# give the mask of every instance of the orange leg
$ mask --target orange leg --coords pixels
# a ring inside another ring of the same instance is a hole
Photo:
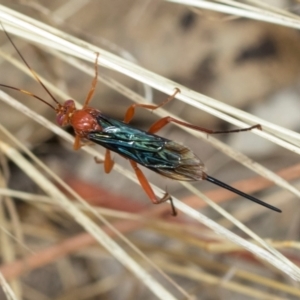
[[[74,150],[78,150],[83,146],[81,142],[81,139],[79,135],[76,135],[75,138],[74,145],[73,143],[73,148]]]
[[[106,174],[110,173],[114,165],[114,162],[112,158],[111,157],[111,152],[108,150],[106,150],[104,165],[104,169]]]
[[[216,131],[205,128],[199,126],[193,125],[189,123],[183,122],[174,118],[168,116],[159,120],[152,125],[148,131],[150,133],[154,134],[168,124],[172,122],[198,131],[205,132],[209,134],[231,133],[246,131],[252,130],[253,129],[257,129],[262,130],[262,128],[260,124],[255,125],[247,128],[230,130]]]
[[[91,100],[94,94],[96,87],[98,79],[98,62],[99,54],[97,51],[96,55],[95,66],[95,74],[94,78],[92,82],[91,88],[86,98],[84,103],[83,108],[87,107]]]
[[[140,107],[148,109],[154,110],[165,105],[169,102],[175,98],[176,94],[180,93],[180,89],[176,88],[174,94],[169,97],[159,105],[141,104],[133,104],[127,109],[124,120],[124,123],[129,123],[132,119],[134,115],[136,106],[137,107]]]
[[[114,165],[114,162],[112,158],[111,159],[111,154],[109,150],[106,149],[105,157],[104,160],[101,160],[96,157],[94,159],[96,163],[100,164],[104,163],[104,170],[106,174],[110,173]]]
[[[153,190],[150,185],[144,174],[142,172],[138,167],[137,163],[131,160],[129,160],[130,163],[135,172],[138,179],[142,187],[150,199],[153,204],[159,204],[164,202],[170,199],[172,211],[172,215],[175,216],[177,215],[172,199],[172,197],[166,192],[164,196],[162,198],[158,199],[154,193]]]

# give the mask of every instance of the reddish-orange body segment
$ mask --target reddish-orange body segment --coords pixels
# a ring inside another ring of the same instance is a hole
[[[85,108],[81,110],[75,110],[71,116],[69,124],[74,128],[76,134],[83,138],[85,137],[88,132],[93,131],[101,131],[102,129],[95,118],[94,115],[98,111],[92,108]]]

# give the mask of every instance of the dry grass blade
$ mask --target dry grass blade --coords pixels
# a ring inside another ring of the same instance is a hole
[[[212,276],[211,274],[201,271],[196,270],[192,270],[189,268],[184,268],[180,265],[172,264],[165,260],[161,260],[160,265],[163,269],[179,276],[184,276],[182,277],[190,278],[200,283],[204,283],[219,287],[220,287],[229,291],[232,291],[245,297],[255,297],[255,299],[270,300],[283,300],[287,298],[281,297],[276,296],[278,295],[262,292],[256,291],[251,288],[236,282],[232,280],[228,280],[227,278],[220,278],[216,276]]]
[[[246,18],[262,21],[268,22],[276,24],[293,28],[300,29],[300,21],[298,15],[291,15],[285,12],[281,15],[279,10],[277,13],[271,11],[267,9],[260,9],[254,6],[245,5],[235,1],[222,1],[229,5],[226,5],[213,2],[215,1],[192,0],[165,0],[169,2],[179,3],[183,5],[195,7],[203,9],[211,10]]]
[[[18,299],[13,291],[1,273],[0,274],[0,284],[2,287],[8,300],[16,300]]]
[[[172,94],[174,87],[179,87],[182,92],[175,97],[193,106],[216,116],[240,127],[247,127],[249,123],[248,124],[237,119],[237,117],[243,120],[247,120],[250,124],[261,123],[273,134],[263,131],[257,130],[253,130],[254,133],[263,137],[279,145],[299,154],[300,150],[297,142],[300,138],[299,134],[285,129],[254,117],[251,118],[250,115],[224,104],[195,92],[191,91],[180,85],[167,79],[152,73],[133,64],[117,57],[99,48],[79,40],[73,37],[64,35],[59,31],[35,21],[28,19],[34,24],[39,25],[39,28],[22,21],[19,25],[16,19],[9,15],[9,22],[13,21],[14,26],[23,26],[20,28],[10,27],[11,22],[6,25],[8,31],[26,38],[35,42],[43,44],[48,47],[56,49],[81,58],[93,62],[95,58],[95,54],[89,50],[101,53],[99,63],[106,67],[113,69],[160,90],[168,94]],[[5,13],[1,15],[4,19],[7,13]],[[5,8],[2,7],[3,11],[8,12]],[[230,114],[235,115],[235,118],[231,117]],[[67,40],[60,37],[61,36],[68,39]],[[225,115],[221,111],[227,112]],[[47,31],[42,29],[44,26]],[[286,141],[292,141],[292,144]],[[8,11],[11,14],[14,12]]]
[[[234,224],[257,240],[273,253],[277,258],[271,255],[262,249],[257,249],[257,246],[253,245],[245,240],[243,240],[237,236],[234,235],[203,215],[192,209],[175,198],[173,200],[177,208],[186,214],[209,227],[217,233],[225,236],[233,242],[238,244],[264,259],[275,266],[288,274],[295,279],[300,278],[300,270],[288,260],[274,249],[269,246],[261,239],[244,225],[236,220],[206,197],[198,191],[189,186],[188,188],[191,189],[203,199],[207,199],[206,201],[211,205],[212,205],[227,218],[231,220]],[[0,94],[3,101],[5,98],[8,104],[20,109],[25,113],[32,117],[37,121],[52,130],[56,127],[55,132],[69,141],[72,139],[66,132],[49,122],[39,115],[35,116],[34,112],[29,110],[21,104],[2,92]],[[115,167],[116,170],[132,180],[137,181],[133,173],[126,170],[117,165]],[[85,151],[89,152],[94,157],[101,157],[99,153],[90,147],[85,147]],[[152,186],[158,195],[164,194],[162,190],[154,186]],[[282,262],[285,261],[285,264]]]
[[[199,212],[174,197],[173,200],[176,207],[182,214],[173,222],[166,217],[166,222],[159,222],[158,217],[166,209],[162,206],[154,207],[136,214],[116,211],[89,205],[57,176],[43,164],[18,140],[0,125],[0,131],[14,145],[28,156],[29,160],[8,143],[0,142],[0,148],[2,152],[40,186],[47,196],[20,192],[16,190],[0,189],[0,195],[10,195],[34,204],[43,212],[49,212],[50,218],[58,222],[63,218],[59,215],[67,212],[87,231],[39,252],[41,266],[51,262],[47,257],[47,252],[66,249],[54,258],[59,258],[81,250],[81,255],[91,258],[92,246],[94,242],[89,233],[131,271],[160,299],[175,299],[178,292],[191,300],[191,295],[185,291],[186,286],[176,283],[155,264],[156,260],[168,273],[179,275],[198,282],[205,282],[242,295],[254,296],[258,299],[283,299],[273,291],[255,290],[252,294],[250,286],[259,284],[258,278],[248,279],[252,283],[232,281],[237,267],[228,268],[226,275],[213,274],[191,267],[189,256],[195,249],[198,254],[205,251],[210,255],[222,254],[225,258],[234,260],[233,250],[241,255],[240,259],[250,264],[254,261],[265,268],[265,276],[277,276],[279,271],[296,281],[300,281],[300,270],[297,265],[299,256],[284,251],[282,247],[297,249],[299,246],[295,236],[291,237],[292,242],[286,241],[275,245],[281,249],[282,253],[276,250],[273,243],[261,238],[265,233],[256,234],[245,225],[248,220],[265,216],[259,207],[247,210],[236,208],[232,209],[238,217],[239,221],[190,184],[183,183],[185,190],[204,200],[209,214],[217,212],[227,219],[218,219],[219,223]],[[200,94],[167,78],[160,76],[100,48],[12,10],[0,5],[0,19],[7,31],[39,45],[60,62],[66,62],[81,72],[94,76],[94,68],[86,67],[79,59],[94,63],[96,51],[100,53],[99,64],[131,78],[138,84],[144,84],[170,95],[176,86],[182,91],[176,98],[198,111],[202,111],[240,127],[245,127],[258,123],[263,126],[263,131],[253,130],[255,134],[274,144],[279,145],[285,150],[300,155],[300,134]],[[254,5],[229,0],[225,1],[197,1],[204,8],[256,19],[292,27],[300,28],[299,18],[291,13],[273,8],[256,0],[243,1]],[[285,193],[276,191],[267,198],[273,205],[273,198],[283,197],[287,191],[299,198],[300,194],[298,187],[291,184],[285,179],[261,164],[252,160],[211,136],[183,128],[187,132],[198,141],[203,140],[245,166],[271,181],[280,187],[286,189]],[[181,245],[184,255],[181,268],[177,265],[156,257],[165,247],[152,249],[153,253],[145,254],[127,239],[124,235],[134,231],[141,231],[143,235],[148,229],[155,230],[157,235],[161,234],[165,245]],[[0,91],[0,99],[25,116],[30,118],[48,132],[48,130],[70,143],[74,142],[74,137],[47,120],[34,109],[30,109],[25,100],[19,102]],[[117,289],[116,280],[127,281],[129,276],[112,276],[105,274],[107,276],[90,284],[62,295],[59,299],[71,299],[75,297],[91,297]],[[60,14],[52,17],[50,11],[38,5],[34,6],[56,24],[72,16],[79,8],[83,9],[90,1],[72,6],[72,0],[55,10]],[[146,101],[142,97],[117,81],[105,76],[100,72],[99,80],[126,97],[137,103]],[[66,292],[72,284],[73,267],[69,261],[60,261],[55,263],[61,275],[61,281]],[[2,266],[4,274],[9,268],[13,268],[10,279],[20,276],[24,271],[23,265],[25,260],[18,259]],[[120,175],[138,184],[136,175],[117,163],[114,168]],[[58,84],[52,84],[39,75],[51,93],[65,99],[73,98],[57,89]],[[270,288],[296,295],[295,290],[289,291],[287,284],[277,287],[275,281],[262,283],[263,288]],[[0,55],[25,73],[30,74],[22,65],[1,51]],[[104,158],[95,148],[86,146],[82,149],[93,157]],[[169,282],[162,281],[141,264],[146,262]],[[178,116],[162,109],[153,112],[161,117],[168,115],[182,121]],[[102,217],[101,213],[121,220],[112,224]],[[232,224],[250,239],[241,237],[227,228],[233,228]],[[159,198],[165,192],[152,183],[155,193]],[[55,182],[71,196],[66,197],[46,176]],[[32,271],[36,267],[33,255],[27,257]],[[196,1],[174,1],[189,6]],[[71,249],[72,242],[77,238],[77,248]],[[132,299],[137,294],[136,288],[132,288]],[[147,4],[140,4],[139,10],[147,8]],[[171,281],[173,290],[169,292],[167,287]],[[135,254],[127,254],[126,247]],[[270,182],[260,189],[272,186]],[[28,227],[24,224],[24,231],[29,232]],[[83,239],[85,243],[81,248],[79,244]],[[69,198],[76,199],[76,203],[70,202]],[[118,243],[114,242],[113,237],[119,238]],[[12,224],[8,223],[5,227],[12,228]],[[211,230],[203,229],[202,224]],[[63,248],[69,241],[69,247]],[[98,225],[99,220],[104,226]],[[30,294],[30,288],[25,292]],[[168,4],[173,7],[181,7]],[[100,253],[107,258],[106,254]]]
[[[67,212],[73,216],[76,221],[80,224],[102,245],[139,278],[144,284],[148,286],[151,291],[161,299],[176,299],[149,274],[134,261],[123,249],[106,234],[89,218],[85,215],[77,208],[48,180],[32,165],[18,153],[15,149],[0,141],[0,150],[11,159],[49,195],[59,203]]]
[[[188,133],[204,140],[212,145],[216,148],[232,158],[238,161],[245,166],[264,177],[272,181],[276,184],[290,191],[298,197],[300,197],[300,191],[294,187],[277,175],[261,165],[251,160],[241,153],[235,150],[211,136],[208,137],[207,134],[198,132],[175,124]],[[261,124],[268,129],[272,129],[276,131],[276,133],[284,135],[287,140],[290,136],[295,142],[300,138],[299,134],[263,120],[219,102],[213,99],[208,99],[210,100],[205,102],[210,106],[224,111],[229,112],[244,118],[247,114],[247,121],[251,121],[252,124]],[[119,83],[103,76],[99,76],[98,80],[104,83],[130,99],[137,103],[143,102],[143,98],[138,95]],[[92,76],[94,75],[94,70],[91,68],[83,65],[78,61],[58,52],[54,52],[58,57],[80,70]],[[161,117],[168,115],[181,121],[185,121],[184,120],[162,108],[158,111],[153,111],[153,113]],[[189,104],[199,108],[197,103],[189,101]],[[299,151],[298,145],[294,150]],[[258,130],[257,130],[260,135],[262,133]],[[247,127],[245,123],[243,127]]]
[[[197,108],[207,112],[240,127],[246,127],[250,125],[230,116],[230,114],[238,115],[241,119],[245,119],[246,115],[242,113],[239,115],[239,111],[225,105],[212,99],[191,91],[183,86],[141,68],[125,60],[119,58],[99,48],[79,40],[71,36],[67,36],[61,32],[43,24],[23,16],[24,19],[39,26],[39,27],[20,20],[21,16],[12,11],[0,6],[0,17],[8,21],[7,30],[13,33],[21,36],[38,43],[43,44],[48,47],[56,49],[81,58],[93,62],[95,58],[94,52],[100,52],[100,56],[99,63],[106,67],[111,68],[115,70],[169,94],[172,94],[174,87],[179,87],[182,92],[175,97]],[[278,126],[273,126],[266,122],[262,121],[267,128],[273,133],[278,131],[278,137],[273,134],[258,130],[253,130],[254,133],[263,137],[271,141],[296,153],[300,154],[300,149],[296,141],[300,139],[300,135],[283,129]],[[282,135],[285,135],[287,140],[294,139],[296,146],[282,138]],[[251,122],[260,123],[259,118],[253,118]],[[204,102],[213,103],[214,108],[202,103]],[[225,114],[218,110],[226,110],[227,113]],[[16,26],[22,27],[11,27],[11,22]],[[15,13],[18,18],[12,17]],[[247,117],[249,122],[249,114]],[[3,12],[1,13],[1,7]],[[216,110],[215,107],[219,108]]]

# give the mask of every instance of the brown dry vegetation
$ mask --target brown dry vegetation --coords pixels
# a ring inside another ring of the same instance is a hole
[[[290,100],[299,97],[300,47],[299,30],[246,19],[226,20],[224,15],[205,11],[195,12],[183,6],[162,1],[108,0],[88,1],[77,10],[80,1],[26,1],[2,1],[2,4],[93,44],[124,58],[129,58],[143,67],[186,86],[191,89],[241,109],[260,114],[262,118],[296,131],[300,128],[292,119],[298,108],[298,102]],[[115,171],[108,175],[83,151],[74,152],[71,145],[19,111],[0,102],[0,142],[19,150],[20,157],[44,174],[42,168],[3,133],[3,126],[57,175],[91,205],[102,214],[148,258],[152,261],[175,282],[171,283],[106,225],[91,213],[78,205],[89,219],[111,237],[177,299],[299,299],[300,293],[297,282],[245,250],[180,212],[178,218],[171,217],[169,204],[151,205],[140,186]],[[66,206],[62,206],[36,182],[9,157],[0,152],[1,174],[1,188],[24,193],[1,197],[0,217],[1,223],[0,271],[19,299],[91,300],[98,299],[157,299],[151,291],[97,242],[90,232],[79,225]],[[277,214],[203,182],[193,185],[223,207],[262,238],[266,239],[296,265],[300,265],[299,248],[299,210],[296,196],[238,164],[206,142],[170,125],[161,134],[191,147],[203,161],[212,175],[281,208],[283,213]],[[18,38],[13,38],[18,47],[34,70],[82,104],[90,87],[91,77],[66,64],[59,58]],[[252,141],[252,133],[245,133],[251,144],[245,151],[253,159],[298,187],[300,170],[298,155],[260,138]],[[251,241],[244,233],[177,182],[164,179],[150,171],[144,170],[148,179],[184,202],[233,232]],[[92,105],[113,117],[121,119],[131,101],[100,82]],[[179,101],[173,101],[165,109],[191,123],[210,128],[225,129],[230,126],[209,114],[198,110]],[[46,99],[45,93],[38,84],[6,61],[1,59],[0,82],[28,90]],[[100,75],[111,77],[143,96],[146,88],[140,83],[122,74],[100,67]],[[54,122],[54,113],[46,106],[23,95],[8,92],[37,113]],[[132,125],[145,129],[159,116],[138,109]],[[5,36],[1,34],[1,50],[16,55]],[[165,99],[165,94],[152,90],[155,103]],[[70,200],[75,197],[47,176]],[[129,163],[116,155],[116,162],[129,169]],[[223,135],[217,138],[231,145],[231,137]],[[278,102],[286,101],[287,105],[277,106]],[[0,299],[5,299],[5,294],[1,291]]]

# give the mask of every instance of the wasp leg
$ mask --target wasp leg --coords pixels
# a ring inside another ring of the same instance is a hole
[[[108,150],[106,150],[104,164],[104,169],[106,174],[110,173],[114,165],[114,162],[112,158],[111,157],[111,152]]]
[[[262,130],[261,124],[257,124],[253,126],[245,128],[239,129],[228,130],[218,131],[213,130],[190,124],[176,119],[169,116],[168,116],[159,120],[152,125],[148,131],[150,133],[154,134],[165,126],[170,123],[174,123],[199,131],[209,134],[231,133],[246,131],[249,131],[253,129],[257,129]]]
[[[81,140],[81,138],[78,134],[77,136],[76,134],[75,139],[73,146],[74,151],[75,150],[79,150],[81,148],[85,146],[90,146],[95,144],[93,142],[89,142],[83,143]]]
[[[137,107],[142,107],[142,108],[154,110],[165,105],[169,102],[174,99],[177,94],[181,92],[180,91],[179,88],[175,88],[175,90],[174,94],[169,97],[161,103],[159,105],[143,104],[133,104],[127,109],[124,120],[124,123],[129,123],[132,119],[134,115],[136,106]]]
[[[166,192],[164,196],[162,198],[158,199],[154,193],[148,181],[145,176],[139,168],[138,169],[137,163],[131,160],[129,160],[130,163],[135,172],[138,179],[142,187],[150,199],[153,204],[159,204],[164,202],[168,200],[170,200],[171,204],[172,212],[173,217],[174,216],[178,215],[177,214],[172,198],[168,192]]]
[[[74,145],[73,143],[73,148],[74,150],[78,150],[83,146],[81,140],[80,136],[78,135],[76,135],[75,138]]]
[[[111,158],[111,154],[109,150],[106,150],[105,156],[104,160],[101,160],[96,157],[94,157],[94,159],[97,164],[101,164],[104,163],[104,170],[106,174],[110,173],[113,168],[114,164],[114,160]]]
[[[105,156],[104,160],[102,160],[96,157],[94,157],[95,162],[98,164],[104,164],[104,170],[106,174],[110,173],[113,168],[114,164],[114,162],[112,158],[111,157],[110,151],[108,150],[106,150]]]
[[[99,54],[100,53],[96,52],[96,57],[94,66],[95,70],[95,75],[92,82],[90,90],[86,98],[84,103],[83,108],[87,107],[91,100],[94,94],[96,87],[98,79],[98,62]]]

